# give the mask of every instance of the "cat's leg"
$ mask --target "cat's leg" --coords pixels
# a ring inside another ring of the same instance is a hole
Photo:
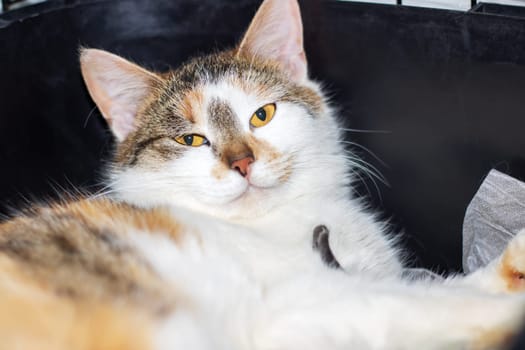
[[[371,214],[363,210],[358,203],[350,202],[338,202],[323,208],[322,214],[323,222],[330,231],[329,240],[329,246],[335,259],[348,274],[365,274],[379,278],[400,277],[403,270],[400,254],[401,250],[397,246],[394,236],[387,234],[389,230],[386,224],[379,221]]]
[[[383,349],[395,350],[426,349],[503,349],[520,329],[525,303],[525,297],[518,295],[495,295],[469,290],[461,290],[441,285],[431,287],[418,285],[403,286],[398,283],[373,285],[357,278],[353,279],[341,272],[340,279],[323,273],[316,276],[301,276],[285,286],[273,289],[268,293],[253,336],[255,349],[307,349],[358,349],[362,350]]]
[[[466,276],[459,276],[448,278],[445,283],[479,288],[488,291],[498,293],[504,293],[525,292],[525,230],[522,230],[510,241],[502,254],[488,265]]]
[[[329,237],[330,233],[328,229],[325,225],[319,225],[314,228],[313,233],[313,249],[319,253],[322,260],[327,266],[334,268],[340,268],[340,265],[334,256],[329,243]]]

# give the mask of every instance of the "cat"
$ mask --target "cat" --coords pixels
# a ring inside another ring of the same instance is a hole
[[[443,281],[404,281],[402,253],[386,228],[351,192],[352,179],[336,117],[317,83],[308,78],[299,7],[296,0],[264,0],[239,45],[231,50],[192,59],[179,68],[165,73],[151,72],[116,55],[96,49],[81,49],[81,69],[88,91],[117,139],[113,161],[108,170],[108,190],[101,194],[31,208],[0,225],[0,348],[5,349],[364,349],[493,349],[505,347],[520,328],[525,311],[525,230],[511,241],[503,254],[486,267],[470,275],[450,277]]]

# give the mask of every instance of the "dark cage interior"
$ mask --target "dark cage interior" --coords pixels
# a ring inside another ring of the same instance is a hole
[[[525,181],[525,19],[521,18],[523,11],[478,5],[478,10],[466,13],[429,9],[331,1],[302,1],[306,49],[312,76],[324,82],[348,127],[347,140],[356,152],[387,179],[383,183],[378,175],[362,173],[357,192],[368,197],[372,207],[382,212],[396,230],[405,233],[402,240],[412,254],[414,264],[444,271],[459,271],[461,262],[461,229],[465,208],[489,170],[495,168]],[[77,187],[89,190],[97,189],[102,165],[111,148],[111,136],[82,83],[77,52],[80,45],[106,49],[158,70],[174,66],[193,55],[233,46],[247,26],[260,0],[155,0],[63,0],[49,2],[0,15],[0,212],[5,214],[22,205],[26,198],[48,198],[56,195],[56,189]]]
[[[403,233],[403,242],[412,255],[412,264],[442,271],[458,271],[461,267],[462,222],[466,207],[489,170],[494,168],[525,181],[525,22],[523,9],[480,4],[469,13],[429,9],[330,1],[306,1],[301,1],[305,32],[305,42],[311,76],[324,82],[348,129],[347,142],[377,174],[361,173],[356,192],[368,198],[371,207],[382,212],[396,230]],[[78,61],[78,46],[103,48],[155,69],[164,70],[194,55],[233,46],[247,26],[260,0],[52,0],[45,3],[5,13],[0,18],[0,215],[24,205],[27,200],[55,197],[63,189],[79,188],[92,191],[100,187],[100,171],[111,150],[112,138],[89,96],[81,79]]]

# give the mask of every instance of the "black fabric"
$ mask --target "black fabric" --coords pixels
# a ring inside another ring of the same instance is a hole
[[[302,1],[307,53],[312,76],[324,82],[348,128],[374,130],[378,132],[348,132],[347,141],[361,144],[352,148],[384,175],[390,186],[362,174],[363,181],[358,182],[357,192],[368,197],[372,208],[380,210],[395,228],[404,231],[403,242],[413,254],[413,264],[441,270],[459,270],[461,261],[461,226],[466,206],[487,173],[493,167],[525,181],[525,44],[525,22],[518,14],[496,15],[344,2]],[[155,0],[57,0],[0,16],[0,212],[7,213],[10,206],[19,207],[25,197],[40,198],[56,196],[53,187],[96,189],[101,167],[111,148],[111,136],[82,83],[77,58],[79,45],[106,49],[155,69],[166,69],[193,55],[232,46],[239,39],[256,10],[260,0]]]

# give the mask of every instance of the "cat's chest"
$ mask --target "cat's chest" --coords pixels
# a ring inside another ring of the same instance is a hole
[[[313,250],[313,230],[319,221],[314,214],[291,210],[286,212],[284,211],[247,221],[241,222],[234,222],[218,220],[207,216],[189,212],[180,215],[178,210],[175,214],[189,227],[193,227],[201,236],[202,247],[204,254],[232,260],[242,268],[257,281],[265,283],[271,283],[287,278],[292,274],[300,273],[322,265],[318,252]]]
[[[223,265],[225,271],[233,268],[258,284],[269,285],[289,279],[291,275],[301,274],[312,269],[325,268],[318,251],[313,249],[313,230],[320,222],[320,218],[314,212],[302,211],[285,211],[241,223],[221,220],[202,214],[174,207],[173,216],[183,232],[179,242],[171,242],[167,239],[160,239],[162,235],[138,235],[140,243],[137,245],[148,261],[169,278],[173,278],[173,272],[179,270],[182,265],[189,269],[194,264],[202,267],[207,266],[205,270],[216,269]]]
[[[305,215],[299,212],[289,211],[255,220],[249,225],[244,227],[246,231],[241,230],[226,234],[224,243],[232,248],[231,253],[246,265],[252,273],[260,279],[270,283],[288,278],[291,274],[295,274],[316,268],[322,263],[318,252],[313,249],[313,230],[318,225],[319,219],[314,215]]]

